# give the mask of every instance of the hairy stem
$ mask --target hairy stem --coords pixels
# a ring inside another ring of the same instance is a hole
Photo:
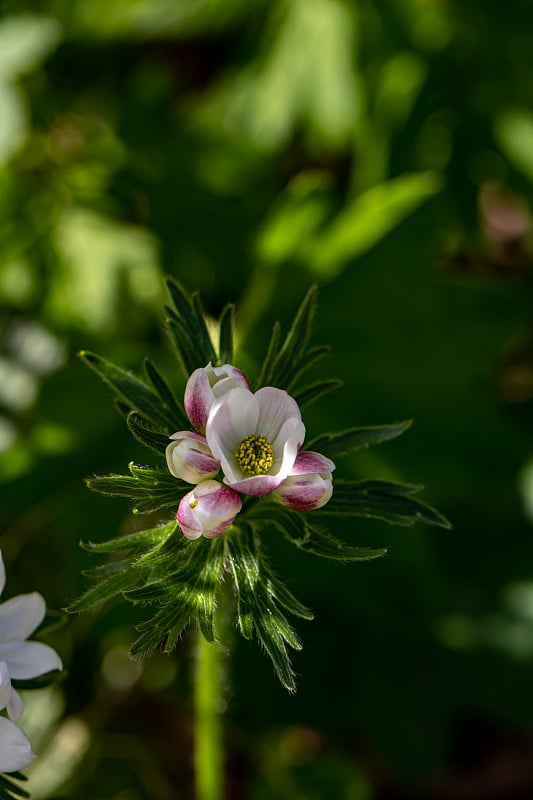
[[[195,776],[196,800],[222,800],[224,793],[223,786],[224,782],[223,778],[224,764],[223,754],[221,708],[221,685],[222,673],[220,645],[215,642],[208,642],[199,631],[197,647],[197,657],[194,690],[195,724]]]

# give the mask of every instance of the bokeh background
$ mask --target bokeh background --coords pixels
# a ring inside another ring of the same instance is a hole
[[[362,520],[336,531],[351,542],[390,546],[385,559],[342,567],[296,552],[277,539],[265,543],[277,569],[300,599],[316,611],[316,621],[298,625],[305,647],[295,658],[300,691],[289,697],[258,648],[235,637],[228,672],[226,715],[228,798],[247,800],[523,800],[533,797],[533,317],[532,264],[533,131],[531,38],[533,9],[528,0],[503,4],[454,0],[87,0],[3,1],[0,22],[0,544],[9,569],[6,595],[39,589],[52,608],[61,609],[88,585],[81,571],[95,565],[77,543],[141,527],[125,502],[89,494],[84,476],[124,471],[129,460],[150,464],[151,454],[132,441],[105,388],[74,356],[82,347],[135,370],[148,354],[180,393],[184,385],[162,327],[165,274],[202,293],[205,310],[215,317],[227,301],[237,302],[240,365],[256,375],[274,319],[287,327],[310,282],[322,287],[314,342],[334,346],[324,371],[345,381],[345,388],[310,407],[305,419],[309,433],[413,418],[414,426],[401,438],[340,464],[344,475],[389,478],[426,485],[424,497],[449,517],[455,529],[399,528]],[[142,664],[128,660],[136,613],[122,602],[70,620],[52,638],[69,671],[61,686],[29,694],[23,723],[40,757],[28,772],[33,797],[78,800],[188,800],[192,786],[191,642],[185,637],[172,659],[158,654]]]

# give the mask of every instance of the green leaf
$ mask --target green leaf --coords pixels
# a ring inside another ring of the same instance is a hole
[[[270,385],[272,384],[272,376],[275,362],[279,348],[279,343],[281,335],[281,326],[279,322],[276,322],[273,326],[272,332],[267,351],[262,367],[258,382],[259,387]]]
[[[95,553],[130,552],[138,552],[154,546],[163,544],[177,529],[177,522],[173,521],[162,526],[119,537],[103,542],[97,543],[89,542],[81,544],[85,549]]]
[[[233,575],[237,594],[237,614],[240,631],[245,638],[250,639],[255,634],[272,660],[276,672],[283,685],[292,693],[296,688],[294,674],[287,651],[286,644],[295,649],[301,649],[300,640],[284,615],[283,610],[306,619],[312,619],[312,613],[298,601],[272,572],[264,556],[261,552],[252,527],[244,525],[238,528],[232,527],[230,536],[226,537],[226,546],[229,556],[228,562]]]
[[[275,508],[269,507],[267,511],[267,519],[293,544],[303,551],[321,557],[341,561],[365,561],[380,557],[386,553],[386,548],[355,547],[338,539],[326,531],[319,529],[309,522],[304,514],[280,507]],[[316,511],[311,513],[316,515]]]
[[[218,362],[220,365],[233,363],[234,339],[234,306],[228,303],[223,310],[219,322],[219,355]]]
[[[172,652],[184,629],[195,620],[207,641],[214,641],[213,619],[216,606],[216,599],[224,571],[224,541],[223,537],[212,540],[203,538],[188,545],[184,554],[186,558],[182,562],[167,558],[159,562],[165,571],[154,569],[153,584],[156,591],[151,597],[159,608],[154,616],[139,625],[138,629],[141,633],[131,649],[132,655],[144,656],[156,647],[163,646],[164,652]],[[144,587],[148,592],[139,589],[134,593],[135,603],[150,601],[149,595],[152,585],[148,584]]]
[[[451,528],[448,520],[436,510],[411,497],[420,487],[385,481],[374,480],[353,483],[339,482],[335,484],[332,498],[321,510],[322,514],[352,516],[357,516],[378,518],[393,524],[409,526],[419,521],[444,528]]]
[[[24,782],[28,780],[26,776],[20,772],[13,772],[8,775],[0,774],[0,800],[14,800],[14,798],[30,798],[30,793],[16,783],[17,781]]]
[[[148,448],[160,455],[164,455],[169,442],[169,438],[167,434],[161,432],[156,428],[145,421],[144,418],[134,411],[129,411],[126,418],[128,428],[135,439]]]
[[[320,398],[342,387],[343,385],[343,381],[336,379],[334,379],[316,382],[299,390],[298,390],[293,393],[293,397],[301,408],[305,407]]]
[[[173,432],[173,421],[171,415],[166,411],[160,398],[143,382],[133,374],[117,366],[97,355],[83,350],[78,356],[88,366],[110,387],[117,398],[125,403],[149,421],[157,428],[163,427],[165,431]]]
[[[18,679],[11,679],[11,682],[14,687],[19,690],[32,690],[44,688],[56,684],[65,680],[68,675],[67,670],[54,670],[42,675],[37,676],[34,678],[24,680]]]
[[[188,486],[163,470],[135,466],[132,461],[129,465],[131,476],[121,475],[95,476],[86,480],[86,485],[93,491],[112,496],[122,496],[135,501],[134,513],[145,513],[165,508],[177,509],[181,494]]]
[[[381,443],[396,438],[406,431],[412,424],[412,420],[406,420],[395,424],[378,426],[353,428],[340,432],[324,434],[314,439],[308,444],[307,449],[317,451],[331,458],[347,454],[361,448]]]
[[[185,368],[186,373],[190,374],[194,369],[205,366],[208,362],[217,363],[217,357],[209,334],[200,302],[198,293],[193,294],[190,300],[181,286],[172,279],[168,279],[167,286],[173,307],[170,311],[170,319],[167,324],[176,348]]]
[[[153,387],[169,413],[170,419],[174,422],[176,430],[188,429],[190,424],[183,407],[176,399],[172,391],[164,379],[153,364],[147,359],[145,359],[144,365],[147,376]]]
[[[280,350],[275,360],[272,371],[272,381],[274,385],[285,388],[290,384],[295,367],[301,362],[311,331],[312,322],[316,306],[317,286],[312,286],[308,291],[296,315],[292,325]]]
[[[331,279],[343,269],[345,265],[372,247],[409,215],[424,201],[438,192],[442,186],[442,180],[437,173],[408,173],[382,183],[357,196],[343,211],[335,216],[329,227],[317,234],[308,264],[312,271],[317,275]]]

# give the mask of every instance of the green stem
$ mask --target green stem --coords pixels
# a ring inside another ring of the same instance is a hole
[[[222,722],[220,713],[222,672],[220,646],[215,642],[208,642],[199,631],[198,636],[196,669],[194,691],[195,729],[195,778],[196,800],[222,800],[224,793],[223,767]]]

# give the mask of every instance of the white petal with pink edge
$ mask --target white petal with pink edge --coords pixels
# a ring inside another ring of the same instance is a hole
[[[174,433],[171,437],[172,442],[166,447],[166,459],[170,473],[175,477],[193,484],[212,478],[218,473],[220,467],[210,450],[204,437],[197,433],[186,431]]]

